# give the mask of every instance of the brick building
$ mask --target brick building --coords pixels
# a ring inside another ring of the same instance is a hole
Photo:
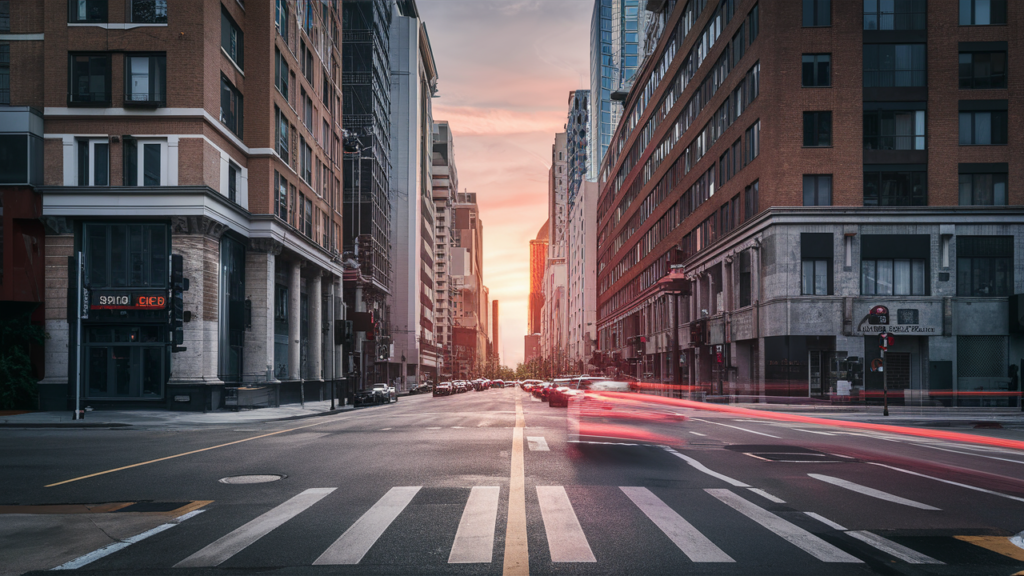
[[[280,383],[281,401],[287,401],[302,381],[320,383],[339,374],[331,321],[340,314],[333,303],[341,288],[340,239],[340,18],[338,2],[224,2],[136,0],[47,1],[11,4],[12,32],[27,41],[10,42],[11,105],[32,107],[29,118],[41,112],[41,123],[28,122],[30,135],[42,137],[41,220],[45,228],[45,328],[49,334],[40,393],[42,409],[67,409],[80,365],[83,403],[96,407],[161,405],[198,410],[222,406],[225,385]],[[171,353],[169,262],[171,254],[181,254],[190,288],[184,295],[183,351]],[[74,321],[69,322],[68,256],[82,251],[89,302],[79,349]]]
[[[866,366],[878,355],[878,331],[885,329],[896,334],[887,384],[897,401],[971,405],[1007,405],[1012,368],[1024,354],[1019,318],[1010,318],[1014,295],[1024,292],[1024,188],[1019,154],[1024,138],[1021,104],[1024,61],[1006,57],[1022,47],[1024,12],[1016,2],[956,0],[881,2],[742,0],[669,0],[658,4],[667,16],[665,29],[625,100],[625,110],[601,169],[598,235],[598,344],[616,370],[661,381],[694,384],[710,393],[825,397],[836,394],[863,398],[881,389],[883,377]],[[868,324],[868,310],[885,305],[892,315],[889,326]],[[978,392],[997,394],[981,401]]]

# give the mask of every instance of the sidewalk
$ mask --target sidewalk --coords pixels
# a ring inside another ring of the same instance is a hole
[[[72,411],[50,412],[33,412],[21,414],[0,416],[0,428],[123,428],[127,427],[150,428],[192,428],[213,425],[229,426],[243,424],[253,424],[296,419],[353,411],[353,405],[340,406],[336,403],[335,409],[332,413],[329,400],[308,402],[303,406],[299,404],[288,404],[283,406],[239,411],[219,410],[205,413],[161,410],[99,410],[85,413],[85,419],[74,421]]]

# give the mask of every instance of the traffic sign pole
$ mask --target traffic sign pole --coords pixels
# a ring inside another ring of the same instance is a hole
[[[881,352],[882,361],[883,381],[883,416],[889,416],[887,390],[887,381],[888,371],[886,365],[885,357],[886,353],[885,348]]]

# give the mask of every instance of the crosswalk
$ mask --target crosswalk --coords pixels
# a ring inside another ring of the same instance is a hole
[[[914,564],[938,564],[942,562],[867,530],[849,530],[813,512],[803,513],[801,522],[783,507],[771,509],[775,502],[752,494],[743,487],[703,489],[682,499],[676,493],[667,502],[648,487],[620,486],[617,498],[602,494],[603,505],[611,523],[629,516],[642,530],[658,531],[692,563],[718,563],[735,565],[750,554],[708,526],[708,514],[715,517],[730,516],[730,531],[751,531],[751,540],[773,542],[772,549],[829,564],[861,564],[864,560],[850,552],[868,547],[891,562]],[[551,563],[597,563],[611,559],[601,557],[604,548],[592,545],[593,538],[602,539],[601,526],[593,520],[581,524],[572,496],[593,487],[534,486],[529,501],[534,510],[539,510],[540,522],[528,526],[536,543],[542,533]],[[268,545],[273,533],[312,508],[336,506],[344,494],[333,487],[306,489],[268,511],[232,530],[174,564],[175,568],[212,568],[226,564],[235,569],[246,563],[233,560],[255,544]],[[393,486],[344,530],[310,562],[316,566],[360,565],[388,531],[403,530],[402,517],[422,493],[456,490],[462,499],[466,488],[424,488],[420,486]],[[501,541],[496,539],[502,491],[501,486],[473,486],[466,497],[455,534],[447,553],[447,564],[487,565],[501,560]],[[836,536],[845,534],[847,544],[840,547]],[[531,547],[531,557],[541,552]]]

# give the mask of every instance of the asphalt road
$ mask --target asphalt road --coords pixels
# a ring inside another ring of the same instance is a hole
[[[1024,571],[1024,550],[1010,540],[1024,530],[1024,451],[930,438],[684,410],[688,421],[656,425],[658,433],[678,437],[678,447],[567,443],[566,409],[551,408],[516,389],[499,389],[447,397],[407,397],[394,404],[303,420],[195,430],[1,430],[0,572],[13,574],[64,566],[95,574],[521,574],[1014,574]],[[242,475],[283,475],[278,481],[228,485],[220,479]]]

